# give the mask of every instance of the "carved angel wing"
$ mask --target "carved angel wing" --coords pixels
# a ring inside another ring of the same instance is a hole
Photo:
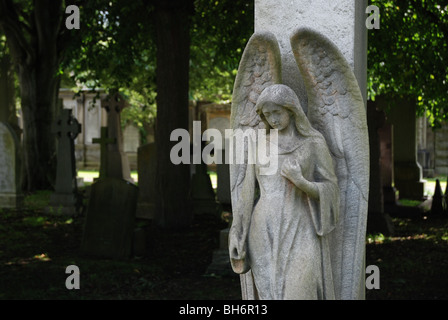
[[[231,110],[231,129],[236,130],[240,129],[244,131],[249,128],[255,128],[260,124],[261,120],[256,111],[255,105],[261,92],[267,87],[281,82],[281,56],[277,40],[272,33],[255,33],[250,39],[243,53],[234,85]],[[244,142],[244,156],[246,160],[242,165],[234,161],[233,157],[229,160],[233,161],[229,167],[230,174],[231,192],[233,215],[233,222],[229,237],[229,246],[232,247],[232,241],[238,243],[234,246],[243,249],[250,223],[250,217],[252,209],[255,187],[255,181],[248,181],[255,179],[252,172],[248,172],[247,156],[248,150],[248,144]],[[242,298],[250,300],[255,298],[255,288],[251,271],[241,274]],[[239,200],[243,197],[247,198],[244,202],[252,202],[244,204]],[[237,228],[236,234],[231,233]],[[229,258],[233,258],[232,251]]]
[[[369,180],[369,146],[366,115],[363,99],[355,76],[343,55],[331,41],[321,34],[309,29],[304,28],[296,31],[291,38],[292,49],[307,89],[308,97],[308,117],[314,128],[321,132],[325,138],[334,160],[335,169],[341,194],[340,222],[332,235],[331,243],[333,256],[332,261],[334,272],[335,287],[339,289],[339,298],[346,299],[356,299],[363,298],[365,270],[364,262]]]
[[[281,82],[281,60],[280,51],[277,40],[273,34],[267,33],[255,33],[249,40],[243,53],[234,85],[231,110],[231,130],[242,129],[258,126],[261,120],[256,111],[255,106],[259,96],[264,89],[273,84],[277,84]],[[244,179],[246,165],[232,165],[230,167],[231,191]]]

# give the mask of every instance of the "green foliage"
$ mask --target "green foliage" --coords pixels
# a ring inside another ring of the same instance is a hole
[[[369,30],[368,81],[369,97],[374,100],[376,95],[389,95],[395,97],[408,97],[418,102],[418,115],[426,115],[435,127],[439,126],[441,122],[448,120],[448,45],[446,40],[448,36],[448,1],[428,0],[402,0],[396,1],[372,0],[370,3],[379,7],[380,11],[381,26],[379,30]]]
[[[102,88],[108,90],[119,90],[129,98],[131,108],[123,112],[123,122],[132,121],[144,131],[146,127],[153,124],[155,113],[156,84],[155,86],[156,56],[154,25],[151,21],[154,8],[152,2],[138,1],[131,2],[98,0],[86,3],[80,7],[83,24],[81,28],[81,44],[73,47],[63,67],[71,75],[72,81],[68,81],[67,76],[65,83],[77,84],[78,88]],[[219,101],[228,101],[231,96],[238,63],[245,45],[253,31],[253,0],[237,1],[221,1],[197,0],[193,3],[195,9],[191,16],[190,98],[196,100]]]
[[[206,100],[215,102],[230,101],[232,93],[234,81],[243,50],[247,42],[254,31],[254,2],[250,0],[227,1],[205,0],[195,0],[195,13],[192,18],[191,47],[190,89],[193,99],[200,100]]]

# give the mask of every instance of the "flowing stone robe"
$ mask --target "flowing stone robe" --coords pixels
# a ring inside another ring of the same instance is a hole
[[[247,250],[248,260],[253,276],[258,298],[263,299],[335,299],[330,253],[327,236],[335,226],[339,211],[339,191],[331,157],[323,137],[319,136],[302,137],[284,147],[278,145],[278,165],[276,173],[272,175],[260,175],[260,164],[248,165],[242,193],[250,202],[254,197],[254,181],[258,181],[260,196],[252,211],[243,213],[251,215],[247,239]],[[304,178],[316,184],[320,199],[313,199],[281,174],[282,165],[288,159],[295,161],[300,165]]]

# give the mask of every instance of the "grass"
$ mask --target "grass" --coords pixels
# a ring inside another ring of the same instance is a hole
[[[239,278],[235,275],[219,275],[207,273],[207,269],[212,261],[213,252],[219,247],[219,231],[227,226],[219,217],[206,215],[196,216],[190,227],[178,232],[161,230],[146,220],[139,220],[138,225],[146,231],[146,249],[144,255],[120,261],[82,256],[79,251],[85,218],[84,214],[72,217],[46,213],[44,209],[51,193],[42,191],[25,197],[25,209],[17,211],[4,209],[0,211],[0,299],[61,300],[138,300],[237,300],[241,298]],[[410,218],[393,218],[395,233],[389,237],[379,234],[368,235],[366,245],[366,265],[377,265],[380,271],[380,290],[366,290],[366,299],[371,300],[404,299],[448,299],[448,219],[429,217]],[[68,290],[64,284],[68,276],[65,271],[68,265],[77,265],[80,270],[80,290]]]
[[[78,177],[83,179],[85,185],[90,185],[94,180],[95,179],[99,177],[99,171],[95,170],[78,170]],[[134,181],[138,182],[138,172],[136,171],[131,171],[131,177]]]
[[[93,182],[94,179],[99,177],[99,172],[96,170],[78,170],[78,177],[82,178],[84,182],[84,184],[89,185]],[[216,189],[217,187],[217,176],[216,172],[212,171],[207,172],[209,173],[213,188]],[[138,172],[136,171],[131,171],[131,176],[134,180],[138,182]]]

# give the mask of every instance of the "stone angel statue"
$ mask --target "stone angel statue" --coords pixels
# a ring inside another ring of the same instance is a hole
[[[345,58],[329,39],[311,29],[298,29],[291,37],[291,46],[307,91],[308,109],[305,113],[295,92],[281,83],[281,59],[277,40],[271,32],[255,33],[248,42],[242,57],[234,86],[231,114],[231,129],[236,130],[267,130],[267,140],[273,135],[269,131],[276,130],[276,148],[265,147],[270,157],[276,157],[277,170],[271,174],[260,174],[263,164],[248,161],[250,148],[259,149],[262,144],[258,141],[249,139],[244,142],[245,162],[231,163],[230,168],[233,220],[229,235],[229,254],[233,270],[241,275],[243,299],[363,299],[365,290],[365,241],[368,195],[369,169],[369,149],[365,107],[357,81]]]

